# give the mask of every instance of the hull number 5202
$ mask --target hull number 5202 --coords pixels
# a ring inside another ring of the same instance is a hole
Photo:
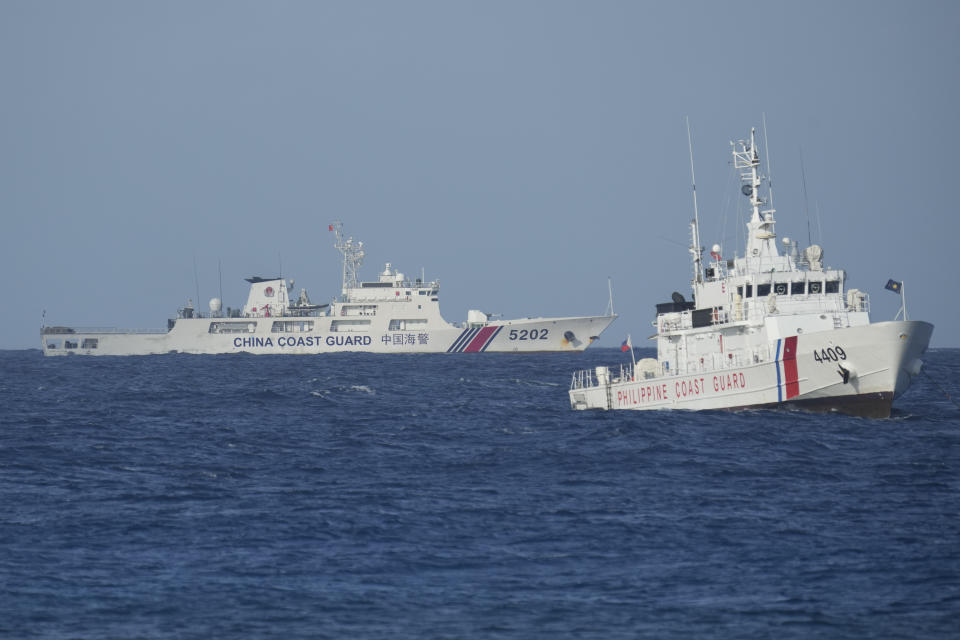
[[[518,340],[548,340],[548,329],[529,329],[531,330],[523,329],[519,330],[513,329],[509,333],[509,338],[511,341]]]

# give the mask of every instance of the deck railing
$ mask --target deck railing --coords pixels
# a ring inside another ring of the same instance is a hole
[[[163,334],[168,333],[168,329],[156,328],[134,328],[134,329],[110,327],[43,327],[42,332],[43,335],[48,335],[71,336],[81,334]]]

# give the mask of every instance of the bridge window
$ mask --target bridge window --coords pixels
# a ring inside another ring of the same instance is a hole
[[[377,305],[342,305],[340,309],[340,316],[372,316],[377,314]]]
[[[313,330],[314,325],[314,321],[274,321],[272,325],[271,332],[276,333],[296,333],[309,332]]]
[[[790,291],[791,295],[801,295],[805,293],[805,282],[802,281],[798,282],[792,282],[790,285]]]
[[[255,333],[256,322],[240,321],[242,322],[211,322],[209,327],[208,332],[214,334]]]
[[[838,280],[832,280],[830,281],[826,281],[825,286],[825,293],[839,293],[839,284],[840,284]]]
[[[757,284],[757,297],[764,297],[768,296],[771,290],[771,284]]]
[[[392,331],[415,330],[413,329],[421,330],[427,323],[427,319],[391,319],[387,330]]]
[[[365,332],[370,330],[371,320],[332,320],[330,328],[330,332]]]

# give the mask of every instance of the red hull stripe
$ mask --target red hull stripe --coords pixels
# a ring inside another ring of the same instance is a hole
[[[464,352],[476,352],[481,351],[490,337],[499,328],[495,326],[488,326],[482,328],[464,350]]]
[[[498,326],[490,338],[483,347],[481,351],[486,351],[488,347],[489,347],[503,328],[503,326]]]
[[[467,328],[460,334],[456,340],[447,350],[447,352],[460,352],[466,342],[479,330]]]
[[[799,395],[799,380],[796,354],[797,336],[792,336],[785,339],[784,347],[783,360],[786,390],[786,399],[790,399]]]

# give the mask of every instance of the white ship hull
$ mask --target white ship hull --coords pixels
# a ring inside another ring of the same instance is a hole
[[[934,326],[908,319],[902,281],[890,279],[884,288],[901,295],[901,307],[893,322],[870,323],[868,293],[847,286],[847,272],[825,265],[823,248],[813,243],[800,252],[798,243],[785,237],[781,240],[785,253],[779,251],[768,174],[763,173],[754,129],[748,139],[732,143],[733,167],[739,172],[740,190],[752,210],[747,226],[744,255],[724,258],[725,250],[719,243],[711,246],[708,262],[703,254],[697,208],[691,223],[692,301],[675,291],[668,302],[656,304],[657,359],[647,358],[612,373],[608,366],[574,373],[568,395],[572,409],[658,410],[665,409],[704,410],[789,407],[817,411],[835,411],[867,417],[889,417],[893,401],[906,390],[923,365],[920,357],[928,347]],[[629,335],[623,346],[632,351]]]
[[[247,318],[233,324],[244,328],[242,333],[211,333],[211,324],[223,324],[209,318],[180,318],[168,332],[126,332],[122,331],[50,328],[42,335],[44,355],[151,355],[169,353],[212,354],[239,353],[266,354],[313,354],[351,352],[390,353],[445,353],[583,351],[613,320],[615,316],[534,318],[489,323],[470,327],[448,326],[426,330],[392,330],[385,324],[380,328],[371,325],[369,332],[330,330],[335,317],[310,318],[312,329],[307,331],[276,331],[277,326],[301,324],[288,318]]]
[[[573,409],[663,410],[668,409],[702,410],[792,407],[819,412],[833,411],[867,417],[888,417],[893,401],[909,387],[922,365],[920,358],[928,346],[934,328],[930,323],[917,321],[892,321],[816,333],[791,336],[776,340],[770,350],[777,355],[773,360],[742,367],[711,369],[677,375],[644,376],[628,367],[616,376],[601,366],[598,371],[578,372],[568,394]]]
[[[466,323],[458,325],[447,322],[439,311],[439,281],[411,280],[388,264],[375,280],[360,280],[357,273],[365,255],[362,242],[343,237],[339,221],[328,226],[336,235],[336,247],[343,255],[343,284],[340,297],[327,304],[313,304],[304,288],[295,300],[292,294],[293,279],[254,277],[246,278],[250,285],[247,301],[240,309],[223,308],[220,298],[210,300],[210,313],[197,313],[191,301],[177,312],[177,317],[168,321],[168,330],[124,330],[50,326],[40,330],[44,356],[82,355],[128,356],[173,353],[206,354],[250,353],[255,354],[315,354],[349,352],[388,353],[577,352],[585,349],[617,318],[612,313],[600,316],[500,320],[479,310],[469,310]]]

